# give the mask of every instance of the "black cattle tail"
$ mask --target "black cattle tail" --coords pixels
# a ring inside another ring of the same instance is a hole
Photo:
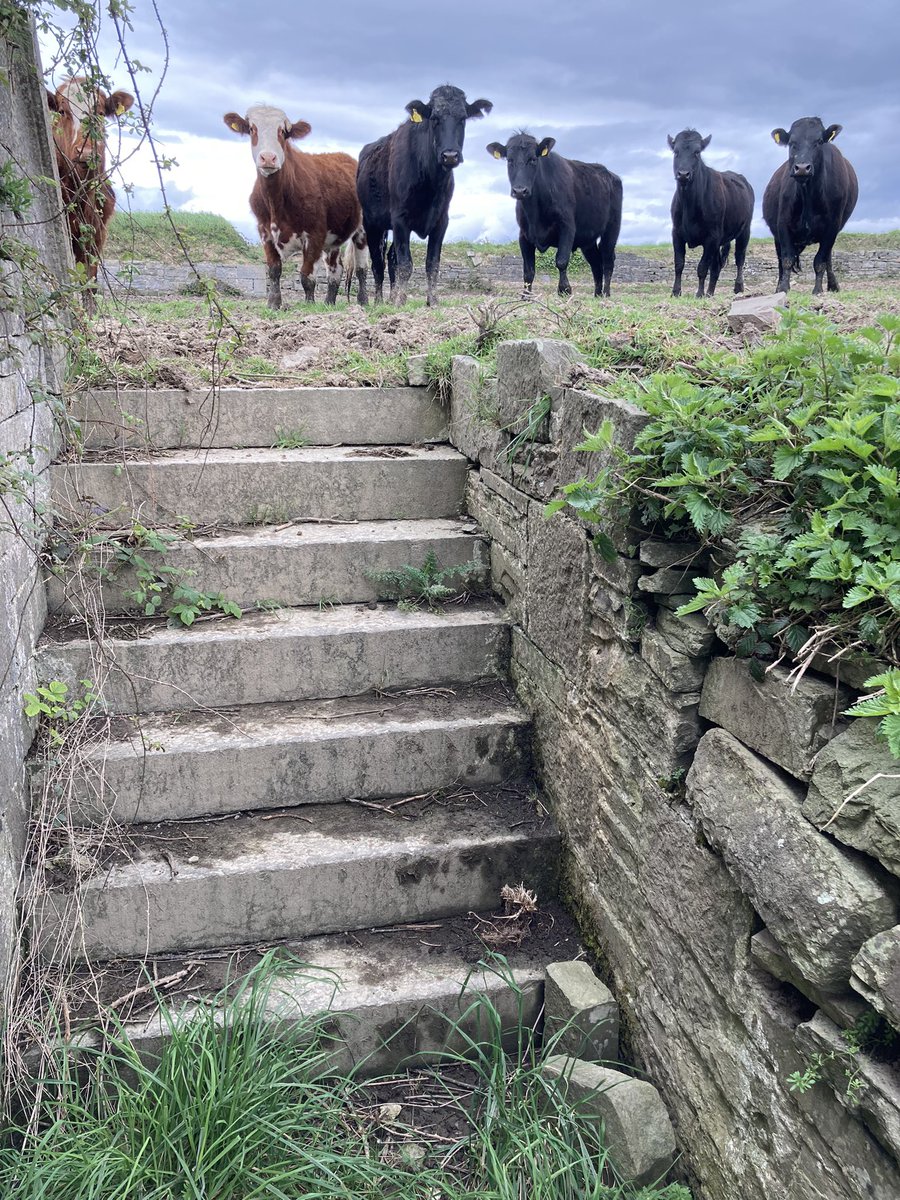
[[[858,179],[851,164],[832,143],[842,129],[840,125],[824,126],[819,117],[797,119],[788,132],[779,127],[771,132],[775,143],[788,147],[788,159],[772,175],[763,197],[763,215],[773,235],[779,266],[778,291],[789,291],[791,273],[799,270],[800,254],[808,245],[819,243],[814,263],[815,276],[814,295],[822,292],[823,277],[827,277],[828,290],[840,290],[832,265],[832,249],[837,236],[853,212],[858,196]]]
[[[594,294],[609,296],[622,211],[622,184],[619,177],[600,164],[587,164],[552,153],[555,139],[546,137],[539,143],[531,135],[520,133],[513,136],[506,145],[491,143],[486,150],[496,159],[506,159],[511,195],[515,198],[525,293],[530,295],[535,273],[535,252],[557,247],[556,264],[559,274],[558,292],[564,296],[572,293],[567,271],[573,249],[580,249],[591,268],[594,281]]]
[[[427,304],[436,304],[436,290],[442,245],[449,219],[449,205],[453,192],[453,170],[462,163],[466,121],[491,111],[491,101],[480,99],[468,104],[462,91],[448,84],[435,89],[427,103],[416,99],[406,106],[410,119],[392,133],[362,148],[357,175],[357,188],[371,254],[376,302],[382,301],[386,258],[391,284],[390,302],[405,303],[413,262],[409,247],[412,232],[428,241],[426,256]],[[387,230],[392,232],[391,249],[387,254]]]
[[[720,172],[706,165],[701,156],[711,139],[711,135],[704,138],[695,130],[683,130],[675,138],[667,137],[674,154],[673,165],[676,187],[671,208],[675,275],[672,295],[681,296],[686,247],[704,247],[699,264],[697,297],[714,294],[720,273],[728,259],[731,244],[734,240],[736,274],[734,293],[743,292],[743,269],[753,216],[754,192],[745,177],[734,172]]]

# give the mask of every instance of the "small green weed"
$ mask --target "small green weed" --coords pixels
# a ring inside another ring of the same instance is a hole
[[[381,571],[369,569],[363,573],[374,584],[379,598],[398,601],[398,607],[405,611],[414,611],[424,606],[436,611],[442,603],[470,589],[466,585],[476,585],[483,579],[484,571],[481,565],[473,560],[459,565],[442,568],[433,549],[429,549],[420,568],[406,563],[397,568]]]
[[[845,711],[845,715],[864,718],[882,718],[878,726],[878,734],[887,741],[892,754],[900,760],[900,669],[894,668],[884,673],[871,677],[865,681],[865,688],[879,688],[874,694],[864,697],[855,705]]]
[[[276,439],[272,448],[289,450],[305,448],[310,445],[310,439],[302,427],[295,429],[284,429],[276,426]]]
[[[51,680],[45,685],[38,686],[36,693],[24,693],[25,704],[24,711],[26,716],[42,718],[46,721],[51,741],[57,746],[64,741],[64,727],[74,723],[84,716],[92,704],[99,700],[92,681],[85,679],[79,681],[82,691],[80,696],[70,696],[69,686],[62,680]]]
[[[523,465],[526,469],[530,462],[534,444],[541,439],[541,434],[545,431],[551,408],[551,399],[549,395],[544,395],[533,402],[521,419],[509,426],[505,426],[505,431],[517,430],[503,453],[507,463],[513,464],[522,452],[525,452]]]

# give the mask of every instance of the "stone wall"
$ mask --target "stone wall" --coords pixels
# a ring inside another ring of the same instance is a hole
[[[56,173],[43,86],[31,33],[27,30],[18,45],[0,38],[0,70],[8,75],[8,83],[0,82],[0,127],[4,130],[0,152],[0,164],[12,159],[15,175],[31,180],[32,205],[18,215],[0,207],[0,238],[10,239],[0,258],[0,1006],[2,1010],[14,924],[15,894],[25,830],[24,760],[35,726],[23,716],[23,692],[34,687],[32,651],[44,623],[46,606],[36,560],[41,544],[42,507],[49,501],[48,465],[57,443],[53,404],[61,389],[61,357],[49,347],[48,328],[55,321],[53,295],[68,270],[69,248],[56,190],[37,178],[53,179]],[[15,261],[24,246],[34,249],[36,258],[18,265]]]
[[[176,295],[196,281],[195,273],[189,266],[142,262],[131,263],[111,260],[103,264],[102,272],[105,285],[112,295],[121,298],[131,291],[140,295]],[[519,255],[483,255],[473,251],[468,253],[466,263],[442,262],[440,287],[443,291],[490,292],[497,284],[516,285],[522,282],[522,265]],[[886,250],[860,253],[836,251],[834,255],[835,270],[841,279],[878,281],[900,278],[900,251]],[[228,264],[200,262],[196,269],[204,278],[215,278],[244,296],[265,299],[266,277],[264,264]],[[619,252],[612,283],[652,283],[671,286],[673,269],[671,261],[644,257],[630,252]],[[774,257],[751,254],[746,261],[745,275],[750,292],[772,293],[777,283],[777,268]],[[303,298],[299,274],[288,270],[281,285],[286,294],[294,291],[298,300]],[[813,283],[812,253],[806,256],[805,269],[796,279],[795,286],[802,289]],[[414,293],[425,293],[424,271],[417,268],[412,275],[411,289]],[[537,276],[538,285],[555,284],[557,275],[544,272]],[[589,286],[589,275],[586,281],[576,279],[576,291]],[[697,255],[688,262],[689,271],[695,271]],[[325,270],[319,270],[318,278],[324,286]],[[726,282],[730,291],[732,281],[726,268]]]
[[[759,685],[719,642],[702,617],[673,615],[705,564],[699,547],[644,539],[620,527],[615,562],[604,562],[592,546],[586,526],[562,514],[546,520],[542,508],[558,486],[598,471],[600,458],[571,451],[583,433],[611,417],[620,443],[628,444],[646,418],[637,408],[561,385],[578,353],[567,344],[532,341],[499,346],[497,380],[484,380],[474,358],[454,360],[451,438],[474,462],[468,508],[491,536],[492,577],[513,618],[512,669],[519,695],[534,715],[537,769],[566,837],[568,897],[604,978],[621,1004],[625,1051],[661,1090],[675,1122],[685,1172],[700,1200],[895,1200],[900,1193],[900,1071],[863,1054],[849,1055],[840,1031],[876,1011],[900,1030],[900,930],[897,909],[900,862],[900,787],[896,765],[866,723],[834,720],[854,693],[831,677],[808,674],[794,690],[779,670]],[[537,397],[550,394],[551,410],[525,465],[506,463],[507,425]],[[804,1094],[791,1091],[786,1078],[820,1054],[822,1080]],[[876,773],[895,776],[872,784],[830,820],[844,798]]]

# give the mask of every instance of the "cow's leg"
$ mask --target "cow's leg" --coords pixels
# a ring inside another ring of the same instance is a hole
[[[309,236],[304,247],[302,264],[300,268],[301,281],[307,303],[311,304],[315,302],[316,283],[315,278],[315,270],[324,249],[324,236]],[[331,295],[331,280],[329,274],[328,295]],[[334,304],[334,298],[330,302]]]
[[[742,293],[744,289],[743,269],[750,236],[750,226],[748,225],[735,237],[735,259],[736,275],[734,287],[734,293]]]
[[[827,276],[827,284],[828,290],[839,291],[839,285],[833,271],[831,259],[834,239],[821,241],[814,259],[815,281],[813,294],[820,294],[823,290],[823,277]]]
[[[531,299],[533,282],[535,277],[535,245],[522,234],[519,235],[519,244],[523,262],[523,298]]]
[[[579,247],[590,267],[594,282],[594,296],[603,296],[603,256],[599,247],[591,240]]]
[[[357,302],[359,306],[367,306],[368,302],[367,283],[367,264],[368,254],[366,233],[363,228],[359,228],[352,236],[352,242],[354,249],[354,265],[358,285]]]
[[[326,251],[325,256],[327,280],[326,305],[335,306],[337,297],[340,287],[341,272],[342,268],[340,258],[340,245]]]
[[[792,245],[786,238],[775,235],[774,241],[779,270],[779,277],[776,291],[787,293],[790,289],[790,277],[796,254]]]
[[[267,271],[267,306],[272,309],[280,309],[282,305],[281,283],[282,267],[282,260],[270,239],[263,242]]]
[[[396,285],[392,279],[391,302],[401,306],[405,304],[407,300],[409,282],[412,275],[413,266],[410,248],[410,229],[401,222],[393,225],[393,241],[391,251],[396,257],[398,281]]]
[[[721,270],[727,260],[730,250],[730,242],[722,242],[717,248],[716,252],[711,259],[707,295],[711,297],[715,292]]]
[[[436,291],[439,273],[441,250],[449,219],[448,212],[429,235],[426,256],[427,306],[433,306],[437,305]]]
[[[674,264],[675,274],[672,292],[672,296],[679,297],[682,293],[682,276],[685,263],[686,253],[686,243],[684,239],[673,235]]]
[[[560,239],[555,260],[555,264],[559,272],[558,294],[563,295],[571,295],[572,289],[567,274],[567,270],[573,249],[574,237],[574,230],[564,229],[560,231]]]
[[[720,250],[719,241],[716,239],[705,243],[697,271],[698,275],[698,289],[696,294],[697,298],[704,298],[707,277],[714,269],[717,277]]]
[[[611,280],[616,260],[616,253],[617,231],[615,234],[608,232],[600,241],[599,246],[602,263],[603,287],[603,294],[606,299],[610,297]]]

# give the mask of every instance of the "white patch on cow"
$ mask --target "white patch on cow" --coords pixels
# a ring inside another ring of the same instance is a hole
[[[69,79],[60,85],[59,92],[67,101],[77,130],[89,116],[96,113],[96,96],[92,96],[84,80],[77,79]]]
[[[306,251],[308,243],[308,235],[305,233],[290,237],[286,243],[282,244],[278,241],[273,242],[277,251],[282,259],[285,260],[297,254],[304,255]]]
[[[335,233],[327,232],[323,248],[324,252],[326,252],[339,244],[339,239]]]
[[[279,138],[279,130],[285,131],[292,125],[283,110],[272,106],[262,105],[254,105],[247,110],[246,119],[256,131],[256,143],[251,138],[251,147],[255,165],[259,173],[264,176],[272,175],[283,166],[285,154],[283,142]]]

